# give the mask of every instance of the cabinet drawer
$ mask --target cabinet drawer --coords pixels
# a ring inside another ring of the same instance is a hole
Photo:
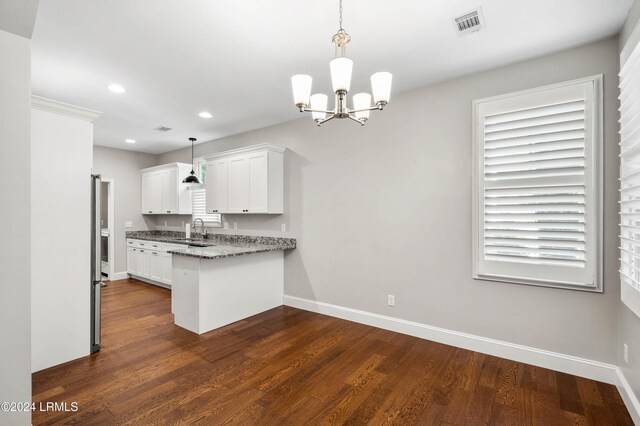
[[[144,241],[144,244],[145,242],[147,248],[154,251],[158,251],[162,250],[162,243],[153,241]]]

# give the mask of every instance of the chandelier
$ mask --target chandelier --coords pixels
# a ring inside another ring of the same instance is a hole
[[[295,75],[291,78],[295,105],[299,108],[300,112],[311,112],[314,120],[318,126],[335,118],[342,119],[348,118],[362,125],[368,120],[370,111],[375,110],[382,110],[388,103],[390,96],[392,74],[388,72],[376,72],[371,77],[371,82],[374,106],[371,105],[372,95],[368,93],[357,93],[352,97],[353,109],[347,108],[347,95],[350,88],[353,65],[353,61],[346,56],[346,48],[351,38],[342,27],[343,21],[342,0],[339,0],[339,31],[333,36],[332,41],[335,46],[335,58],[330,61],[330,70],[333,89],[335,93],[335,105],[333,110],[327,110],[328,96],[320,93],[311,95],[312,77],[304,74]]]

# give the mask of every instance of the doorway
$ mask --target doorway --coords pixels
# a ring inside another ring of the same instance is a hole
[[[114,234],[114,196],[115,184],[114,179],[102,179],[101,188],[101,212],[100,216],[101,238],[101,273],[104,280],[107,281],[113,279],[115,267],[114,263],[114,245],[115,241]]]

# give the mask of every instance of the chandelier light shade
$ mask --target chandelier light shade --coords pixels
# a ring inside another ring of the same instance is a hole
[[[310,93],[311,95],[312,77],[308,75],[299,74],[301,75],[296,75],[291,78],[292,82],[294,101],[296,105],[309,105]]]
[[[338,57],[330,61],[330,70],[332,83],[334,92],[344,91],[348,92],[350,89],[353,65],[353,61],[346,57]]]
[[[310,105],[314,112],[312,112],[312,116],[314,120],[324,120],[327,115],[326,111],[328,106],[328,96],[324,94],[315,94],[310,97]]]
[[[347,105],[347,95],[350,89],[353,69],[353,61],[346,56],[346,47],[352,39],[342,27],[343,20],[342,13],[342,0],[339,0],[339,31],[331,38],[335,46],[336,57],[330,61],[330,71],[333,90],[335,94],[336,103],[332,111],[328,109],[328,95],[316,93],[311,97],[312,77],[304,74],[295,75],[291,77],[294,101],[300,112],[311,112],[313,120],[319,125],[335,118],[347,118],[357,122],[362,125],[367,121],[371,110],[381,110],[389,103],[392,80],[392,74],[388,72],[377,72],[371,76],[371,82],[374,106],[371,105],[372,96],[368,93],[359,93],[353,96],[353,108],[349,109]]]
[[[391,86],[392,80],[392,74],[388,72],[377,72],[371,76],[371,82],[374,101],[376,104],[380,102],[388,103],[390,99]]]
[[[355,111],[355,118],[361,121],[365,121],[369,118],[369,114],[371,105],[371,94],[367,93],[358,93],[353,96],[353,104]]]

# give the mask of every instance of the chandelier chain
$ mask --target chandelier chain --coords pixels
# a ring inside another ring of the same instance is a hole
[[[343,4],[342,0],[339,0],[339,29],[342,30],[343,30]]]

